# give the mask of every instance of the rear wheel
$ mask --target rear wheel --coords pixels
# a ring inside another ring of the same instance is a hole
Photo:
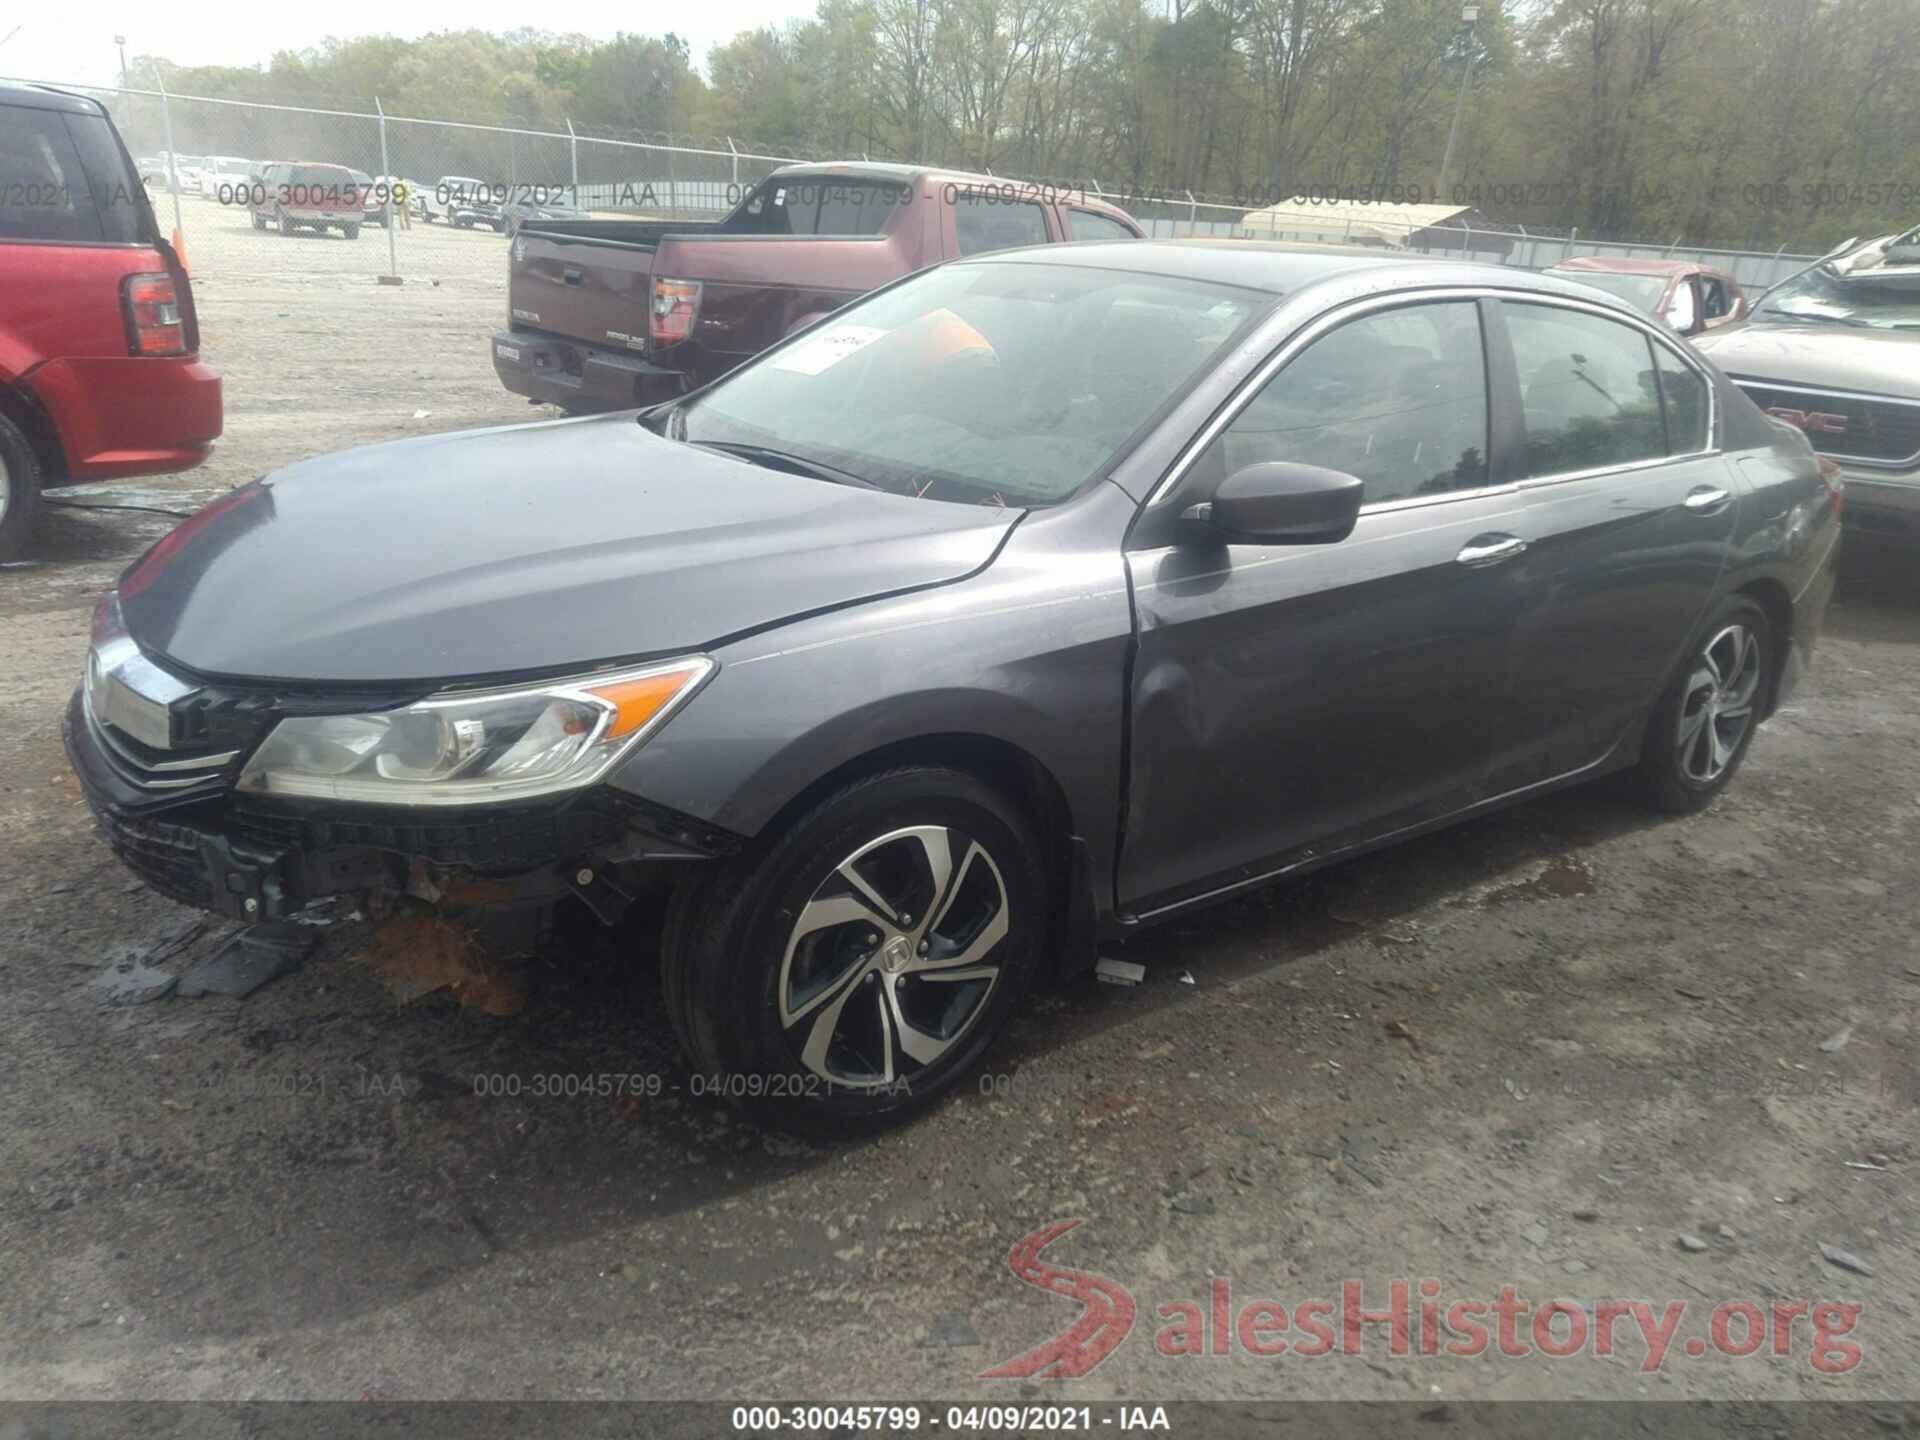
[[[1719,605],[1650,720],[1639,769],[1640,789],[1651,805],[1673,814],[1701,811],[1731,781],[1750,746],[1773,677],[1774,639],[1764,610],[1751,598],[1737,594]]]
[[[351,240],[356,240],[359,235],[361,227],[359,224],[349,224],[341,226],[342,232],[346,239]]]
[[[268,228],[265,219],[256,212],[251,215],[252,227],[257,231],[264,231]]]
[[[277,221],[279,232],[282,236],[290,236],[294,234],[297,228],[288,213],[283,209],[277,212]]]
[[[0,561],[12,560],[22,551],[30,535],[39,503],[40,477],[38,460],[25,435],[5,415],[0,415]]]
[[[736,861],[677,897],[663,936],[663,998],[696,1068],[695,1087],[721,1096],[766,1123],[807,1134],[844,1135],[877,1128],[922,1110],[969,1071],[991,1043],[1035,976],[1048,909],[1046,874],[1031,829],[1015,806],[971,775],[941,767],[910,767],[857,781],[818,803],[769,848]]]

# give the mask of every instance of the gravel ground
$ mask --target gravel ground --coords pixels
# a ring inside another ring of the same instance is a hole
[[[78,674],[91,600],[169,521],[152,515],[54,510],[27,562],[0,571],[0,995],[0,1398],[1040,1397],[1896,1398],[1918,1394],[1915,1013],[1920,1000],[1920,589],[1909,557],[1852,557],[1809,686],[1763,733],[1733,790],[1704,816],[1656,823],[1606,788],[1564,794],[1215,910],[1128,946],[1150,978],[1132,991],[1089,983],[1039,998],[1017,1022],[980,1085],[898,1134],[819,1149],[750,1131],[691,1089],[658,1013],[650,955],[625,933],[585,939],[534,968],[526,1010],[500,1019],[435,995],[403,1004],[345,943],[249,998],[104,1005],[101,978],[120,957],[176,936],[175,971],[218,938],[130,880],[96,839],[60,751],[59,710]],[[226,376],[227,433],[211,463],[189,475],[69,492],[78,501],[188,508],[294,458],[368,441],[536,416],[494,382],[484,338],[504,315],[502,241],[486,233],[401,235],[403,287],[376,287],[386,238],[281,240],[202,205],[188,234],[208,352]],[[1613,1356],[1395,1354],[1376,1325],[1353,1356],[1165,1355],[1154,1339],[1186,1300],[1209,1322],[1218,1277],[1231,1302],[1341,1300],[1344,1281],[1384,1309],[1393,1279],[1438,1281],[1441,1306],[1472,1299],[1685,1302],[1665,1364],[1649,1372],[1637,1326],[1622,1319]],[[1068,1326],[1079,1305],[1016,1279],[1007,1256],[1021,1236],[1078,1217],[1044,1257],[1111,1280],[1138,1304],[1132,1335],[1091,1375],[1056,1381],[980,1377]],[[1856,1364],[1822,1374],[1804,1317],[1778,1354],[1691,1353],[1719,1303],[1795,1300],[1859,1304]],[[641,1075],[627,1098],[537,1097],[538,1076]],[[1823,1259],[1822,1244],[1850,1253],[1870,1275]]]

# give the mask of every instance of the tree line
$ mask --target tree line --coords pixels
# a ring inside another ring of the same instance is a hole
[[[623,34],[604,41],[532,30],[339,40],[253,68],[158,66],[175,92],[285,104],[383,104],[389,113],[640,138],[815,158],[910,158],[1129,193],[1255,204],[1295,194],[1472,204],[1493,222],[1607,238],[1760,249],[1807,249],[1920,221],[1920,7],[1912,0],[1482,0],[1469,26],[1460,0],[818,0],[811,16],[740,34],[708,55],[704,74],[680,36]],[[1457,135],[1443,191],[1440,171],[1457,115]]]

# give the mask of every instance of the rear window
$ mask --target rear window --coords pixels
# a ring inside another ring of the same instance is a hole
[[[135,187],[105,119],[16,106],[0,106],[0,238],[76,242],[133,242],[142,238],[141,214]]]
[[[904,184],[877,180],[797,177],[772,179],[762,183],[729,219],[728,229],[753,233],[792,235],[874,236],[884,232],[896,210],[910,202],[910,189]]]
[[[1068,209],[1068,217],[1070,238],[1075,241],[1128,240],[1137,238],[1132,230],[1111,217],[1079,209]]]

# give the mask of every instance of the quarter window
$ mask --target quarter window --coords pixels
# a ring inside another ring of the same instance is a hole
[[[1528,475],[1533,478],[1619,466],[1666,455],[1667,447],[1651,341],[1634,327],[1588,313],[1555,306],[1504,302],[1504,311],[1516,358],[1527,438]]]
[[[1364,481],[1363,504],[1373,504],[1487,486],[1488,404],[1482,335],[1474,301],[1413,305],[1359,318],[1316,340],[1269,381],[1197,462],[1196,473],[1216,480],[1247,466],[1275,460],[1308,464],[1356,475]]]
[[[1002,249],[1048,243],[1048,239],[1043,212],[1038,204],[1021,201],[1003,201],[992,195],[972,194],[961,186],[954,195],[953,208],[958,253],[963,257]]]
[[[1655,351],[1660,389],[1663,398],[1669,454],[1687,454],[1707,449],[1709,445],[1708,384],[1701,374],[1662,346],[1656,346]]]

